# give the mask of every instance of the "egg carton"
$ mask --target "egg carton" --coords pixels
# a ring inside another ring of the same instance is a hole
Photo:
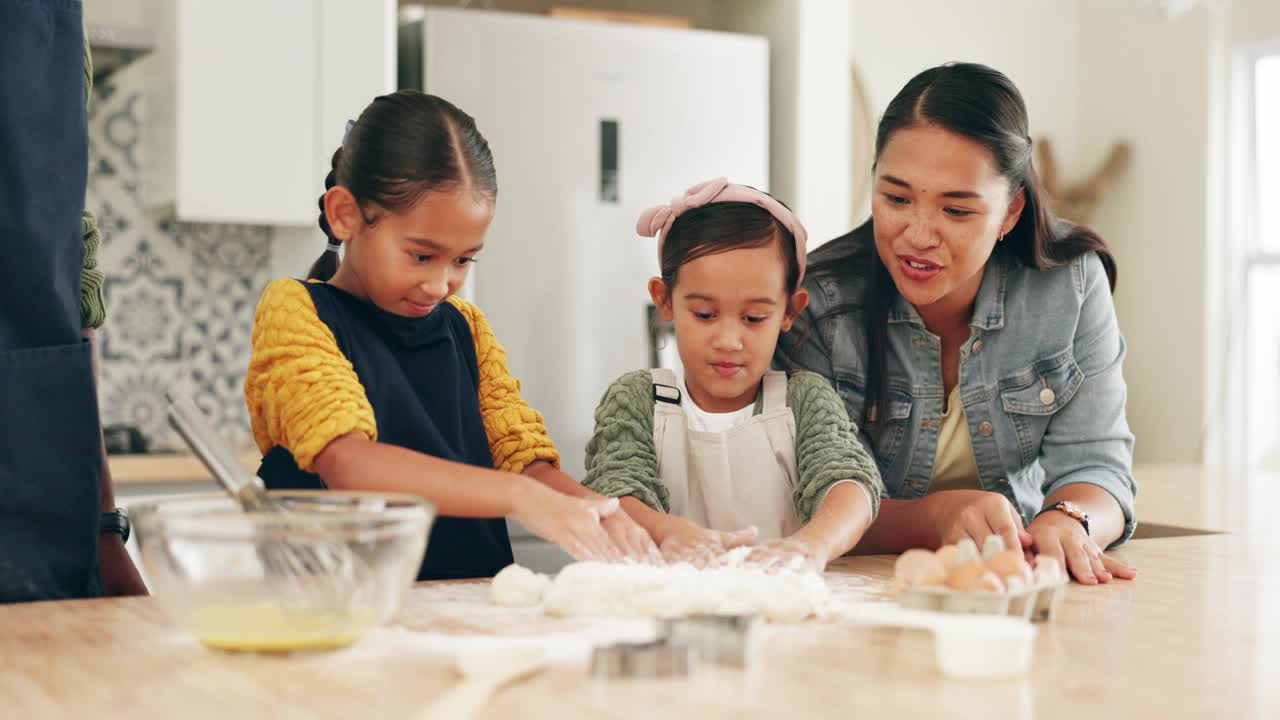
[[[1004,615],[1021,618],[1031,622],[1050,622],[1061,607],[1068,582],[1061,581],[1012,592],[959,591],[944,587],[906,587],[899,590],[896,597],[899,604],[906,608],[957,614],[986,615]]]

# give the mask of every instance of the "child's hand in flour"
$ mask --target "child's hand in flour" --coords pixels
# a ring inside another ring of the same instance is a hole
[[[733,548],[752,544],[757,534],[757,529],[753,527],[731,532],[717,531],[704,528],[686,519],[670,515],[660,532],[659,547],[665,560],[670,563],[687,562],[699,568],[716,567],[721,563],[720,557]]]
[[[657,545],[648,532],[623,510],[619,510],[601,519],[601,525],[623,553],[623,558],[644,564],[655,565],[664,564],[664,559]]]
[[[826,549],[816,542],[792,536],[771,541],[754,548],[745,560],[747,566],[760,568],[768,572],[778,572],[786,570],[797,570],[821,572],[827,563],[828,553]]]

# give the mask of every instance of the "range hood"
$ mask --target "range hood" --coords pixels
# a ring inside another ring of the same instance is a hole
[[[155,49],[154,33],[147,28],[103,25],[88,25],[86,31],[92,57],[95,85],[114,72]]]

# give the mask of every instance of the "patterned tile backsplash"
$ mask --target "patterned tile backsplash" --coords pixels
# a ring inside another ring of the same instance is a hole
[[[133,425],[141,431],[152,451],[179,450],[184,447],[165,419],[164,390],[172,386],[189,395],[212,420],[225,438],[239,447],[252,445],[242,385],[250,354],[253,309],[270,276],[276,230],[267,226],[202,224],[177,221],[171,213],[145,212],[140,203],[140,113],[145,111],[142,90],[114,77],[95,87],[89,118],[90,171],[86,206],[99,217],[103,240],[98,261],[106,276],[107,322],[99,332],[101,414],[104,425]]]

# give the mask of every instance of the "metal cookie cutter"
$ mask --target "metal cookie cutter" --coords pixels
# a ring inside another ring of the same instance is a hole
[[[660,639],[651,642],[639,643],[624,643],[594,648],[591,659],[591,675],[598,679],[637,678],[668,678],[687,677],[696,669],[697,657],[689,646]]]
[[[745,669],[750,665],[754,654],[756,628],[759,623],[758,615],[693,615],[686,617],[665,619],[660,622],[660,634],[667,642],[688,645],[704,661]]]

